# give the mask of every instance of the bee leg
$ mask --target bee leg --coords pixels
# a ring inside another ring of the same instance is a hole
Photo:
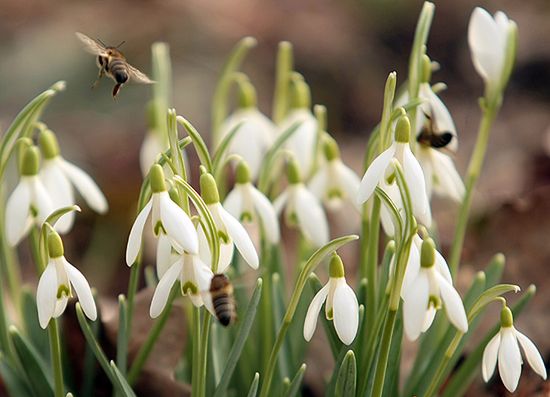
[[[122,86],[122,84],[118,83],[114,86],[112,93],[113,98],[114,100],[120,90]]]
[[[93,89],[96,88],[99,83],[100,79],[104,76],[104,69],[102,68],[101,67],[97,78],[93,84],[91,88]]]

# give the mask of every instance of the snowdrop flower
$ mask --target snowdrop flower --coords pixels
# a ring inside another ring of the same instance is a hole
[[[39,152],[37,146],[29,146],[24,151],[22,159],[20,163],[20,180],[18,184],[7,201],[6,210],[5,214],[6,218],[5,230],[8,243],[12,246],[16,246],[21,240],[30,230],[33,225],[41,226],[42,224],[54,209],[50,196],[38,176],[39,166]]]
[[[310,90],[307,84],[301,79],[296,79],[291,86],[293,90],[292,95],[293,105],[292,109],[281,123],[279,130],[281,134],[295,124],[300,123],[297,129],[289,138],[285,143],[285,148],[291,152],[297,160],[300,170],[305,177],[309,176],[312,170],[316,147],[318,122],[310,110],[311,104]]]
[[[274,206],[277,213],[280,214],[284,207],[286,223],[291,226],[297,226],[305,238],[310,241],[317,247],[321,247],[329,241],[329,231],[327,218],[318,199],[309,191],[301,181],[300,174],[296,160],[292,159],[287,166],[287,178],[289,184],[286,189],[274,202]]]
[[[140,149],[140,167],[143,176],[146,176],[151,167],[159,158],[159,154],[165,151],[169,148],[168,142],[164,141],[158,132],[154,131],[150,131],[146,133]]]
[[[200,178],[201,195],[209,210],[216,226],[220,242],[220,254],[216,272],[223,273],[232,261],[235,246],[244,259],[253,269],[257,269],[259,265],[259,259],[256,251],[251,239],[243,225],[234,217],[221,205],[218,191],[216,183],[212,175],[208,173],[203,173]],[[200,224],[198,229],[199,245],[199,251],[201,258],[204,263],[211,263],[211,254],[206,236]]]
[[[461,298],[453,286],[447,264],[440,262],[442,258],[438,259],[432,238],[428,238],[421,243],[419,261],[417,256],[419,252],[413,250],[415,243],[411,248],[411,255],[408,262],[404,280],[402,294],[403,300],[404,330],[409,340],[414,341],[420,336],[421,332],[425,332],[433,321],[436,312],[443,304],[450,322],[461,332],[467,332],[468,323],[464,307]]]
[[[78,190],[88,205],[96,212],[102,214],[108,210],[108,205],[105,197],[97,185],[90,176],[78,167],[67,161],[61,157],[58,143],[54,133],[50,130],[43,130],[40,134],[40,144],[44,158],[43,166],[40,172],[40,176],[52,200],[53,206],[56,209],[70,206],[75,204],[73,186]],[[74,220],[74,212],[71,211],[60,218],[55,226],[56,230],[60,233],[67,233],[72,227]]]
[[[339,149],[337,144],[331,137],[324,143],[324,152],[327,162],[320,166],[319,170],[315,173],[308,184],[309,190],[329,208],[337,209],[342,205],[344,201],[350,201],[353,206],[360,212],[360,209],[355,198],[359,189],[360,181],[355,172],[348,167],[341,161]]]
[[[224,202],[224,208],[233,216],[243,222],[258,222],[261,226],[268,242],[272,244],[278,244],[280,237],[279,226],[277,216],[272,204],[267,197],[252,185],[251,180],[251,175],[248,166],[244,161],[240,161],[237,166],[236,175],[236,182],[234,188],[227,196]]]
[[[161,314],[165,307],[171,290],[175,282],[179,280],[182,295],[188,296],[196,307],[202,306],[204,302],[200,291],[208,291],[213,274],[211,269],[202,261],[198,255],[194,254],[183,253],[164,273],[160,279],[153,296],[150,308],[150,317],[155,318]]]
[[[470,48],[473,63],[477,71],[485,82],[487,92],[494,93],[500,91],[504,86],[509,78],[514,61],[517,29],[515,22],[510,20],[503,12],[499,11],[492,17],[487,11],[477,6],[472,13],[469,24],[468,31],[468,41]]]
[[[484,381],[487,382],[493,374],[498,360],[499,373],[505,387],[512,393],[516,390],[519,380],[523,363],[519,346],[521,346],[527,361],[534,371],[545,380],[547,379],[547,372],[542,357],[533,342],[526,336],[515,328],[513,324],[513,316],[511,310],[505,305],[501,312],[501,327],[499,331],[488,343],[484,351],[482,361],[482,373]]]
[[[258,110],[256,103],[256,92],[250,81],[240,81],[240,108],[238,109],[224,121],[220,129],[220,142],[233,129],[240,123],[242,123],[229,145],[227,155],[236,154],[240,156],[248,163],[253,181],[257,179],[264,156],[273,142],[276,132],[276,128],[272,121]]]
[[[164,173],[160,165],[156,164],[151,167],[150,174],[150,182],[152,193],[152,197],[138,215],[131,229],[127,246],[126,255],[126,262],[129,267],[135,262],[141,246],[142,236],[143,229],[151,211],[152,213],[152,224],[153,232],[157,237],[162,234],[166,236],[175,250],[181,253],[185,251],[192,254],[198,254],[198,240],[196,231],[189,217],[177,204],[172,201],[166,188],[164,177]]]
[[[433,192],[443,197],[447,197],[458,203],[462,202],[465,192],[465,188],[462,180],[456,169],[453,161],[450,156],[429,146],[419,144],[417,154],[418,160],[424,172],[426,183],[426,191],[429,198]]]
[[[374,159],[366,171],[360,184],[358,196],[358,203],[361,204],[368,200],[373,193],[377,185],[381,185],[384,177],[388,185],[394,177],[390,165],[394,157],[402,166],[406,183],[410,192],[413,213],[419,222],[429,228],[431,224],[431,212],[425,187],[426,185],[424,175],[418,161],[414,156],[409,146],[410,128],[410,124],[407,116],[402,116],[398,121],[395,130],[395,140],[391,146]]]
[[[50,319],[59,317],[64,311],[67,305],[68,300],[72,295],[71,285],[74,289],[84,312],[90,320],[95,321],[97,317],[97,312],[91,289],[86,279],[81,272],[68,262],[64,256],[64,249],[62,241],[60,237],[56,232],[52,231],[48,238],[49,261],[39,280],[36,299],[40,326],[45,329],[48,325]]]
[[[349,345],[353,342],[357,333],[359,320],[359,308],[357,299],[355,294],[351,287],[346,283],[344,268],[343,264],[339,256],[335,253],[331,259],[329,267],[329,281],[314,297],[307,311],[305,319],[303,333],[306,341],[310,341],[315,330],[319,313],[324,302],[326,301],[325,310],[326,319],[333,321],[337,335],[344,344]]]

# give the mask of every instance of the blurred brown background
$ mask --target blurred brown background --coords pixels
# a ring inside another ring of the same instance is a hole
[[[219,71],[233,44],[246,34],[256,37],[259,43],[243,66],[257,88],[261,109],[270,113],[276,48],[279,41],[288,40],[294,44],[296,69],[304,74],[311,87],[314,102],[328,106],[329,130],[341,144],[345,160],[359,173],[367,136],[380,117],[384,81],[389,72],[396,69],[399,81],[404,81],[415,24],[422,3],[418,1],[335,1],[251,0],[65,1],[1,0],[0,9],[0,130],[4,130],[21,107],[31,98],[57,80],[67,80],[67,90],[53,100],[43,120],[59,135],[63,156],[89,171],[105,192],[111,206],[108,216],[97,217],[85,209],[69,239],[72,260],[79,263],[92,284],[105,296],[114,297],[125,290],[128,271],[123,260],[126,239],[135,210],[140,181],[138,153],[146,128],[144,107],[152,95],[149,86],[126,85],[115,102],[111,97],[112,81],[103,80],[95,91],[89,89],[97,74],[94,58],[83,51],[73,32],[80,31],[114,46],[125,39],[123,50],[131,64],[150,74],[150,45],[157,40],[170,43],[174,74],[173,105],[206,136],[209,130],[210,103]],[[519,25],[518,62],[500,114],[495,125],[483,173],[475,197],[471,232],[467,238],[462,278],[458,285],[466,286],[475,270],[480,269],[496,251],[506,253],[508,260],[505,281],[518,283],[524,290],[533,281],[539,288],[537,296],[517,325],[536,342],[548,362],[550,351],[549,327],[550,283],[547,270],[550,265],[550,156],[550,2],[546,0],[512,1],[438,1],[427,53],[442,65],[432,81],[444,81],[450,88],[441,94],[455,118],[461,144],[456,160],[460,173],[464,174],[480,117],[477,101],[483,86],[471,63],[466,38],[469,15],[477,4],[493,13],[500,8]],[[434,201],[444,252],[452,239],[456,209],[451,202]],[[480,387],[470,395],[505,395],[499,386]],[[544,386],[522,379],[523,395],[531,395]]]

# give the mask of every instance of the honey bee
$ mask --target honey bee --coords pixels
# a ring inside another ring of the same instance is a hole
[[[456,152],[457,145],[455,133],[450,131],[440,131],[431,115],[424,112],[427,122],[425,126],[422,129],[417,137],[417,142],[423,145],[436,149],[444,149],[452,153]],[[432,116],[433,112],[431,112]]]
[[[136,83],[147,84],[155,83],[149,77],[134,67],[127,63],[126,59],[122,52],[118,49],[124,42],[115,47],[107,46],[98,40],[94,40],[82,33],[76,32],[78,39],[84,44],[86,51],[97,56],[97,63],[99,70],[98,76],[92,87],[93,88],[97,85],[100,79],[105,75],[111,78],[115,83],[112,93],[114,99],[120,90],[123,84],[127,83],[130,79]]]
[[[237,318],[235,301],[233,294],[233,286],[227,276],[220,273],[221,274],[216,274],[212,277],[209,292],[216,317],[223,326],[227,326],[235,322]]]

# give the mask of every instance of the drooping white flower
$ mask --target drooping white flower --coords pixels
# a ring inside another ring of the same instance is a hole
[[[65,160],[60,154],[58,143],[56,138],[53,132],[49,130],[43,130],[40,135],[40,143],[44,159],[43,167],[40,172],[40,176],[52,200],[53,207],[57,209],[70,206],[75,204],[75,200],[73,187],[77,189],[91,209],[101,214],[105,213],[108,209],[108,205],[105,197],[97,185],[89,175],[80,168]],[[56,224],[56,230],[60,233],[67,233],[72,227],[74,220],[74,212],[72,211],[62,216]]]
[[[152,193],[152,197],[138,215],[131,229],[128,241],[126,253],[126,262],[129,267],[135,262],[141,246],[142,236],[143,229],[150,213],[152,213],[152,226],[155,237],[163,234],[169,239],[170,243],[174,249],[181,253],[186,252],[193,254],[198,254],[198,240],[197,233],[188,215],[175,203],[171,200],[164,181],[164,173],[160,165],[156,164],[151,167],[150,176],[150,181]]]
[[[254,106],[251,107],[241,108],[237,110],[225,120],[220,129],[220,140],[226,136],[240,123],[242,123],[235,135],[232,139],[227,150],[227,155],[236,154],[240,156],[246,161],[250,168],[252,180],[256,180],[264,157],[273,142],[276,133],[276,129],[274,124]]]
[[[346,166],[341,160],[338,146],[334,140],[330,139],[325,142],[324,149],[325,155],[327,162],[321,165],[318,170],[312,177],[308,184],[308,189],[329,208],[336,209],[340,207],[344,202],[350,202],[353,207],[360,211],[356,198],[359,190],[360,180],[353,170]]]
[[[523,351],[527,361],[534,371],[545,380],[547,379],[547,373],[544,362],[538,350],[532,341],[526,336],[515,328],[513,324],[513,314],[506,305],[501,312],[501,327],[499,331],[489,342],[485,348],[482,360],[482,373],[484,381],[487,383],[493,374],[498,360],[499,373],[505,387],[512,393],[516,390],[519,380],[523,363],[520,351],[520,346]]]
[[[289,186],[274,200],[274,207],[278,215],[284,210],[286,223],[291,226],[297,226],[305,238],[311,242],[317,247],[321,247],[329,241],[329,229],[326,215],[319,201],[306,187],[301,181],[299,170],[295,160],[291,160],[287,167],[287,175]]]
[[[374,192],[376,186],[382,183],[382,179],[386,177],[386,183],[396,183],[389,180],[393,179],[393,171],[390,166],[392,159],[396,159],[401,165],[403,169],[405,181],[408,187],[410,193],[413,213],[418,221],[428,227],[431,225],[431,211],[425,187],[425,180],[424,175],[418,161],[413,154],[409,146],[410,126],[407,116],[402,116],[398,121],[395,130],[395,140],[391,146],[374,159],[366,171],[361,182],[358,195],[358,203],[361,204],[368,200]]]
[[[237,165],[236,176],[236,182],[234,188],[227,196],[224,202],[223,207],[233,216],[243,222],[258,222],[262,228],[266,238],[269,243],[274,244],[278,243],[280,239],[279,225],[276,212],[272,204],[266,196],[253,186],[250,180],[250,172],[246,163],[242,161]]]
[[[450,322],[464,334],[468,328],[468,323],[463,303],[450,278],[450,274],[446,262],[441,263],[442,257],[438,259],[433,241],[429,238],[423,241],[419,253],[416,242],[411,247],[411,253],[408,262],[402,289],[404,325],[404,331],[409,340],[415,341],[422,332],[426,331],[433,321],[436,312],[443,304]]]
[[[160,153],[166,151],[169,147],[167,140],[163,140],[159,133],[155,131],[150,131],[146,133],[140,149],[140,168],[144,177],[146,176],[150,169],[153,164],[157,161],[160,156]]]
[[[50,319],[59,317],[65,310],[68,300],[72,295],[72,287],[74,289],[84,312],[90,320],[95,321],[97,317],[97,312],[91,289],[86,279],[81,272],[68,262],[64,256],[64,250],[61,238],[56,232],[52,232],[48,237],[49,259],[47,266],[40,278],[37,289],[37,307],[40,326],[45,329],[48,325]]]
[[[301,107],[291,111],[281,123],[279,130],[282,133],[290,128],[296,123],[300,123],[297,129],[285,143],[285,148],[292,153],[297,160],[301,171],[305,177],[309,175],[312,169],[316,148],[317,130],[317,120],[309,108]]]
[[[205,173],[200,177],[201,195],[209,210],[217,229],[220,242],[220,254],[217,269],[217,273],[223,273],[232,261],[235,246],[244,259],[253,269],[257,269],[259,265],[259,258],[253,243],[243,225],[221,205],[215,180],[211,174]],[[211,263],[211,254],[207,239],[203,228],[199,225],[198,231],[199,243],[199,251],[201,258],[204,263]]]
[[[462,202],[465,192],[465,188],[462,180],[456,169],[452,159],[450,156],[431,147],[420,144],[418,145],[417,158],[424,172],[426,183],[427,196],[430,198],[433,192],[443,197],[447,197],[459,203]]]
[[[353,342],[357,333],[359,321],[359,308],[357,299],[353,290],[346,282],[343,264],[339,256],[335,253],[330,261],[329,272],[329,282],[316,293],[307,311],[305,319],[303,333],[306,341],[310,341],[315,330],[319,313],[323,304],[326,300],[325,309],[325,315],[328,320],[333,320],[334,325],[337,335],[344,344],[349,345]]]
[[[34,146],[30,146],[24,151],[22,160],[20,164],[20,180],[18,184],[7,201],[6,210],[6,219],[5,230],[8,243],[12,246],[16,246],[29,231],[33,225],[41,226],[42,224],[54,209],[50,196],[38,176],[39,164],[39,153],[38,148]]]
[[[150,308],[150,317],[155,318],[161,314],[165,307],[171,290],[175,282],[179,280],[182,295],[189,296],[193,304],[198,307],[202,306],[204,302],[200,291],[208,291],[213,274],[211,269],[200,259],[199,255],[194,254],[182,253],[177,259],[164,273],[160,279],[153,296]]]
[[[496,89],[502,84],[505,84],[511,69],[511,63],[513,62],[515,54],[507,54],[510,40],[515,40],[516,25],[501,11],[496,12],[493,18],[484,8],[476,7],[472,13],[469,24],[468,31],[468,41],[470,48],[473,63],[477,71],[483,79],[490,92]],[[509,55],[513,59],[506,59]]]

